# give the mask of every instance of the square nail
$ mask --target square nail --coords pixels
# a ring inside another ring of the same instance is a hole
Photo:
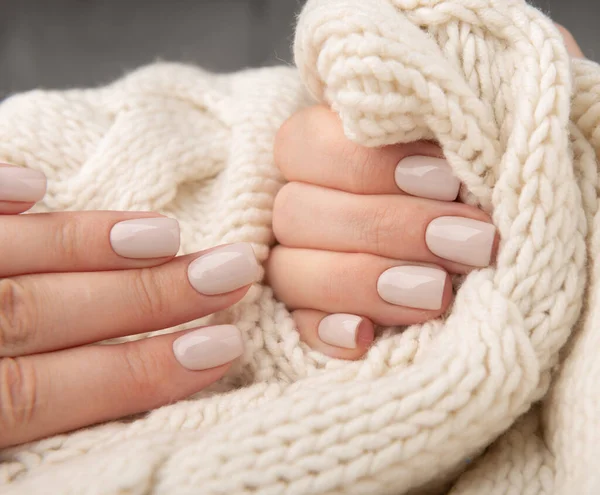
[[[27,168],[8,165],[6,166],[0,166],[0,201],[22,202],[33,203],[41,200],[45,196],[47,183],[45,175],[41,172]]]
[[[214,249],[194,260],[188,267],[188,277],[191,284],[198,292],[207,295],[212,295],[228,293],[257,281],[260,273],[259,265],[251,245],[247,243],[238,243]]]
[[[141,218],[128,220],[117,223],[112,227],[109,237],[112,248],[116,254],[126,258],[146,259],[173,256],[177,254],[180,244],[180,230],[177,220],[163,217],[155,218]]]
[[[457,198],[460,187],[460,181],[453,174],[451,167],[444,159],[426,156],[409,156],[400,161],[395,170],[395,180],[397,185],[400,189],[408,194],[419,197],[445,201],[453,201]]]
[[[199,329],[189,332],[175,340],[173,344],[173,351],[176,359],[184,367],[191,370],[204,370],[227,364],[242,355],[244,350],[243,341],[239,329],[233,325],[219,325]]]
[[[475,267],[485,267],[490,264],[497,230],[493,224],[468,218],[447,216],[434,219],[428,226],[426,232],[426,243],[430,251],[435,255],[447,260]]]

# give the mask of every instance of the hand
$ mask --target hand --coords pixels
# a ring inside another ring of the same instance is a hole
[[[275,201],[273,225],[279,245],[272,251],[267,268],[269,281],[278,299],[294,310],[293,315],[303,339],[315,349],[336,358],[353,359],[362,356],[373,340],[373,323],[383,325],[407,325],[424,322],[444,314],[452,299],[452,287],[449,274],[463,274],[476,267],[486,267],[493,259],[498,240],[495,229],[487,215],[477,208],[456,202],[460,185],[436,145],[422,142],[376,149],[363,148],[345,139],[340,121],[333,112],[322,106],[315,106],[299,112],[284,124],[276,138],[275,161],[289,183],[282,188]]]
[[[477,209],[455,202],[460,185],[443,159],[442,150],[430,143],[415,143],[370,150],[356,145],[345,138],[340,122],[333,112],[320,105],[298,112],[284,124],[276,139],[275,161],[289,183],[278,194],[274,209],[274,230],[280,245],[274,248],[267,267],[268,277],[277,297],[291,308],[301,337],[314,348],[337,359],[359,359],[372,343],[374,332],[373,323],[384,325],[406,325],[423,322],[443,314],[453,299],[448,274],[467,272],[475,267],[484,267],[492,260],[497,248],[498,239],[488,217]],[[583,53],[569,31],[557,24],[571,57],[584,58]]]
[[[151,409],[191,395],[220,378],[228,368],[228,364],[243,353],[240,331],[234,326],[215,326],[113,345],[96,345],[98,341],[171,327],[221,310],[240,300],[258,276],[258,266],[251,247],[245,244],[230,245],[191,255],[174,258],[179,248],[179,227],[175,220],[151,213],[93,212],[17,215],[32,207],[45,194],[45,177],[37,171],[0,165],[0,304],[0,448]]]

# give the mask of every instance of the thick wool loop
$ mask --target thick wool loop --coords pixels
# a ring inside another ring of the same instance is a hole
[[[364,146],[392,145],[422,139],[437,140],[463,186],[460,199],[489,211],[502,239],[495,266],[472,272],[457,284],[456,299],[446,318],[403,329],[384,329],[363,361],[345,362],[329,359],[302,344],[289,313],[264,283],[257,283],[242,302],[206,321],[236,323],[243,332],[246,352],[221,382],[188,400],[153,411],[136,420],[109,423],[0,452],[0,489],[7,493],[116,494],[378,494],[429,493],[458,495],[520,493],[552,495],[599,492],[600,478],[595,467],[600,450],[600,367],[594,353],[600,344],[599,253],[600,67],[589,61],[571,60],[553,23],[523,0],[309,0],[299,18],[294,48],[297,68],[270,68],[220,76],[179,64],[158,64],[142,68],[105,87],[84,90],[37,91],[15,96],[0,104],[0,160],[44,171],[49,179],[48,195],[37,211],[93,209],[153,210],[181,221],[183,254],[227,242],[251,242],[261,262],[266,260],[274,240],[270,224],[273,200],[283,181],[273,162],[273,141],[278,128],[292,113],[314,102],[328,103],[339,115],[348,138]]]

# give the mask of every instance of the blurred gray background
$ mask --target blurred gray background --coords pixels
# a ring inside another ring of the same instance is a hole
[[[0,99],[8,94],[37,87],[52,88],[97,85],[110,81],[131,69],[159,59],[195,63],[216,71],[229,71],[245,67],[287,62],[291,60],[290,47],[293,37],[294,17],[301,7],[303,0],[0,0]],[[573,32],[588,57],[600,61],[600,0],[530,0],[536,5]]]

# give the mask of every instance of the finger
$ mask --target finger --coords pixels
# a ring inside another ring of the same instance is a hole
[[[123,271],[32,275],[0,280],[0,356],[16,356],[65,348],[123,336],[167,328],[205,316],[228,307],[241,299],[250,285],[259,279],[259,267],[250,244],[234,244],[192,255],[177,258],[170,262],[156,267]]]
[[[179,250],[180,238],[178,221],[153,213],[95,211],[91,212],[68,212],[31,214],[20,216],[8,216],[0,218],[0,277],[36,273],[111,270],[151,266],[162,263],[175,256]]]
[[[46,190],[46,178],[44,174],[38,171],[21,167],[17,167],[9,164],[0,163],[0,215],[13,214],[21,213],[30,209],[33,205],[44,197]]]
[[[585,56],[577,42],[569,30],[568,30],[563,26],[557,23],[555,23],[562,35],[567,49],[569,53],[572,57],[579,58],[585,58]]]
[[[460,183],[445,160],[439,147],[432,143],[422,142],[379,148],[369,148],[360,146],[346,139],[338,116],[325,106],[313,106],[294,114],[279,130],[275,143],[275,162],[289,182],[298,181],[359,194],[393,194],[404,193],[416,196],[453,202],[458,195]]]
[[[314,250],[294,249],[278,246],[273,249],[267,265],[269,282],[277,298],[292,309],[310,308],[326,313],[343,313],[363,316],[380,325],[408,325],[423,322],[439,316],[448,308],[452,298],[452,287],[447,272],[433,265],[417,265],[366,254],[342,253]]]
[[[187,397],[201,390],[224,375],[230,362],[243,354],[242,338],[238,329],[230,324],[155,337],[123,344],[102,346],[98,345],[26,357],[0,359],[0,438],[0,447],[18,444],[45,436],[149,410]]]
[[[400,195],[386,195],[362,196],[300,183],[288,183],[280,191],[275,202],[273,221],[273,228],[279,242],[284,246],[347,252],[361,252],[374,254],[388,258],[439,264],[452,273],[464,273],[475,267],[487,266],[493,257],[497,242],[496,232],[487,215],[478,209],[461,203],[436,201]]]
[[[350,314],[327,314],[321,311],[304,309],[295,311],[292,314],[301,338],[305,342],[313,349],[335,359],[354,360],[361,358],[372,344],[374,337],[374,325],[368,318]]]

